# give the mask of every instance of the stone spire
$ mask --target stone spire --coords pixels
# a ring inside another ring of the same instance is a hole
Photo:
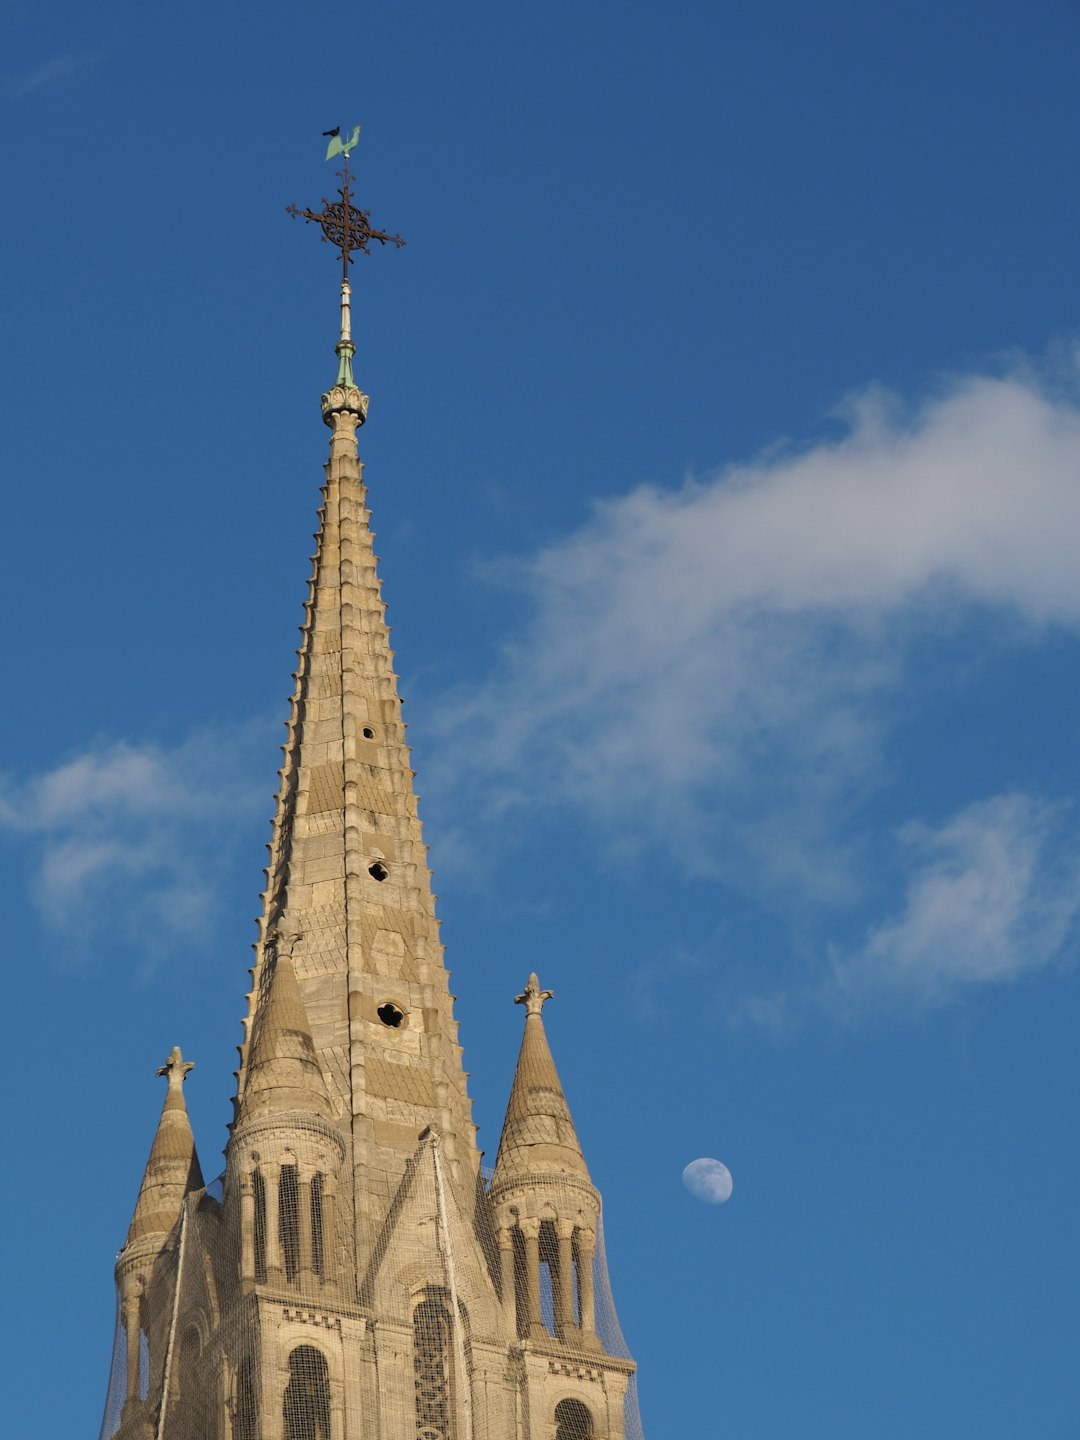
[[[290,937],[291,963],[333,1115],[351,1154],[352,1175],[343,1183],[351,1195],[357,1261],[362,1269],[424,1128],[435,1124],[443,1138],[448,1179],[465,1204],[474,1193],[479,1158],[415,796],[356,437],[369,403],[354,381],[348,281],[343,284],[337,379],[321,401],[331,439],[276,808],[237,1088],[237,1116],[246,1113],[263,1013],[271,1005],[274,936]]]
[[[125,1245],[150,1238],[161,1239],[168,1235],[179,1216],[185,1199],[190,1192],[201,1189],[204,1184],[183,1094],[183,1080],[194,1067],[193,1063],[184,1061],[179,1047],[174,1047],[166,1063],[158,1069],[157,1075],[167,1077],[167,1091],[158,1126],[147,1163]]]
[[[542,1016],[543,1003],[554,996],[551,990],[541,990],[535,973],[530,975],[525,991],[514,1000],[526,1008],[525,1029],[500,1141],[493,1180],[493,1191],[499,1191],[507,1182],[527,1174],[572,1175],[589,1181],[588,1172],[546,1036]]]
[[[325,1081],[319,1065],[290,955],[279,949],[248,1058],[248,1074],[241,1112],[241,1121],[293,1112],[315,1113],[326,1119],[332,1118],[331,1104]]]

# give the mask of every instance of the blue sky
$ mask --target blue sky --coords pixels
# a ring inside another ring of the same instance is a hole
[[[667,1435],[1080,1437],[1076,955],[1080,884],[1080,338],[1077,155],[1080,6],[1070,0],[622,5],[297,5],[32,7],[16,0],[4,19],[0,89],[8,202],[4,561],[10,636],[0,832],[6,884],[9,1212],[13,1431],[96,1434],[112,1337],[112,1274],[162,1097],[152,1072],[177,1042],[199,1065],[187,1088],[205,1171],[217,1169],[325,442],[317,400],[334,367],[334,257],[283,211],[331,192],[319,132],[359,121],[361,203],[409,245],[355,266],[358,367],[372,410],[361,439],[480,1140],[493,1155],[520,1032],[512,1000],[532,968],[558,996],[544,1016],[591,1169],[604,1194],[615,1300],[640,1372],[646,1435]],[[698,1155],[724,1160],[736,1186],[726,1206],[704,1207],[681,1187],[681,1169]]]

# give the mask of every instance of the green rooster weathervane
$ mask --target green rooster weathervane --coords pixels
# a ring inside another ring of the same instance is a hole
[[[322,133],[329,138],[325,159],[329,160],[338,155],[343,156],[343,167],[337,173],[342,182],[338,191],[339,201],[323,199],[324,209],[320,212],[301,210],[293,203],[285,208],[292,217],[318,222],[322,230],[321,240],[328,241],[342,252],[342,328],[341,339],[336,349],[340,359],[337,385],[356,388],[350,364],[356,349],[351,342],[349,266],[352,262],[352,252],[359,250],[369,254],[371,240],[401,248],[406,242],[401,235],[377,230],[370,225],[370,212],[352,206],[350,192],[349,153],[358,144],[360,129],[358,125],[353,128],[351,137],[343,140],[340,126]]]

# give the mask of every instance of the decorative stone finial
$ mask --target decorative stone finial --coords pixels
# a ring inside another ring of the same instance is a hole
[[[194,1062],[184,1062],[180,1046],[175,1046],[165,1064],[157,1069],[156,1076],[166,1076],[170,1089],[179,1089],[188,1073],[195,1068]]]
[[[523,993],[515,997],[515,1003],[526,1005],[527,1016],[541,1015],[543,1004],[555,995],[553,991],[540,989],[538,978],[535,972],[530,975],[526,988]]]
[[[277,926],[268,936],[269,946],[275,955],[284,955],[291,959],[295,956],[297,950],[303,938],[303,933],[289,915],[283,915]]]

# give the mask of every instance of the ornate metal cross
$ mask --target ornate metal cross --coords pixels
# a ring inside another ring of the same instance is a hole
[[[352,262],[352,252],[358,250],[370,253],[369,244],[373,240],[400,248],[406,243],[402,236],[374,229],[370,223],[370,212],[353,206],[350,197],[350,177],[347,151],[345,151],[343,169],[337,172],[343,183],[338,191],[340,201],[331,201],[323,197],[324,211],[300,210],[294,203],[285,208],[292,217],[318,222],[323,232],[321,239],[329,242],[341,250],[343,269],[343,280],[348,280],[348,267]]]

